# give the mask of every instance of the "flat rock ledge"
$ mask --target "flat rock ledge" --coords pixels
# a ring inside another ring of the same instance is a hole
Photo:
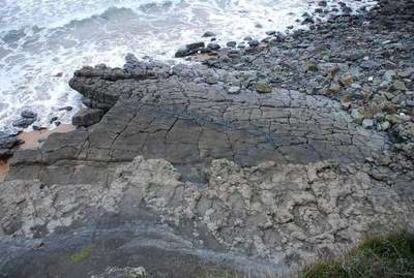
[[[278,44],[236,52],[221,48],[214,59],[200,64],[181,64],[173,66],[151,61],[140,61],[128,54],[124,68],[110,68],[104,65],[83,68],[75,72],[70,85],[84,97],[84,103],[99,115],[84,122],[76,130],[63,134],[54,133],[37,149],[16,151],[10,161],[10,171],[0,188],[0,277],[208,277],[222,272],[261,277],[270,273],[284,276],[319,258],[339,255],[368,234],[390,232],[401,229],[414,230],[414,156],[414,131],[412,95],[414,71],[412,71],[414,42],[408,34],[413,26],[412,3],[381,0],[379,6],[364,17],[339,17],[325,25],[279,39]],[[376,54],[369,58],[361,49],[372,49]],[[368,106],[377,101],[384,104],[379,110]],[[349,39],[359,42],[349,50]]]
[[[203,180],[202,170],[212,159],[225,158],[244,166],[254,165],[271,159],[280,163],[307,163],[331,159],[336,161],[351,162],[364,161],[365,157],[388,150],[390,141],[385,133],[365,129],[355,123],[337,102],[323,96],[306,95],[294,90],[275,88],[268,94],[261,94],[249,88],[252,73],[211,69],[201,65],[178,65],[172,68],[152,63],[137,62],[132,69],[128,63],[124,69],[113,69],[102,66],[84,68],[76,72],[70,85],[88,99],[92,107],[105,103],[107,112],[99,123],[87,129],[79,129],[68,134],[53,134],[39,150],[17,152],[12,161],[10,178],[36,178],[46,183],[66,183],[75,181],[79,183],[106,182],[113,165],[132,161],[138,154],[148,158],[163,158],[182,168],[186,178]],[[247,74],[247,81],[241,93],[234,95],[226,93],[231,80],[245,80]],[[213,85],[210,78],[217,78]]]

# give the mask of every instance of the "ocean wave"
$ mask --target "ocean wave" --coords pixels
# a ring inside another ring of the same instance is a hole
[[[40,0],[25,0],[21,1],[9,0],[3,0],[2,7],[0,10],[0,32],[6,32],[12,30],[18,30],[26,27],[37,26],[41,28],[55,28],[62,27],[74,21],[78,21],[98,16],[103,14],[112,8],[127,8],[138,11],[143,7],[150,6],[160,6],[171,5],[174,1],[179,3],[179,0],[127,0],[57,0],[45,2]]]

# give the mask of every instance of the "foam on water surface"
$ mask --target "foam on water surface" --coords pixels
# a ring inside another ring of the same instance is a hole
[[[200,40],[204,31],[211,31],[217,34],[218,42],[223,44],[230,40],[241,41],[246,35],[262,37],[267,30],[284,31],[287,26],[301,26],[296,21],[305,12],[312,11],[317,5],[317,1],[303,0],[176,0],[172,1],[156,0],[20,0],[1,0],[0,15],[0,131],[13,132],[12,122],[18,118],[22,110],[29,109],[38,113],[37,125],[52,127],[50,120],[57,116],[62,123],[69,122],[71,117],[79,106],[81,96],[69,88],[67,84],[74,71],[82,66],[103,63],[113,66],[121,66],[128,51],[140,58],[147,56],[173,63],[175,62],[172,58],[175,50],[184,44]],[[343,1],[353,8],[374,4],[373,0]],[[74,106],[73,111],[59,110],[66,106]]]

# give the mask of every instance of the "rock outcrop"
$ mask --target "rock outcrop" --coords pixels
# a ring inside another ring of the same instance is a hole
[[[70,85],[94,103],[104,103],[113,105],[99,123],[88,129],[79,129],[67,135],[52,135],[44,147],[35,151],[18,152],[13,159],[10,177],[38,178],[44,182],[67,182],[74,177],[80,183],[91,182],[82,173],[82,167],[86,167],[89,176],[91,167],[97,167],[101,172],[102,166],[132,161],[136,155],[143,155],[147,158],[163,158],[186,169],[188,178],[203,179],[198,173],[214,158],[227,158],[241,165],[252,165],[269,160],[286,163],[306,163],[329,159],[347,162],[363,161],[365,157],[389,149],[389,140],[384,133],[364,129],[352,122],[351,117],[341,109],[339,103],[322,96],[303,95],[299,91],[276,88],[270,94],[260,94],[248,85],[255,80],[257,72],[229,72],[197,66],[178,65],[172,68],[154,66],[150,63],[137,63],[135,69],[111,69],[101,66],[94,68],[85,68],[75,73]],[[226,94],[228,83],[241,82],[241,93],[234,95]],[[58,170],[55,165],[66,164]],[[211,78],[218,79],[212,84]],[[96,182],[101,181],[94,176]]]
[[[226,159],[213,160],[207,171],[207,184],[201,188],[198,184],[183,181],[179,173],[170,162],[160,159],[145,159],[141,156],[117,170],[113,181],[108,186],[89,184],[46,185],[38,182],[14,181],[4,183],[0,209],[1,215],[0,230],[3,235],[31,237],[42,237],[66,228],[93,223],[112,222],[110,215],[116,215],[118,226],[145,218],[153,220],[149,226],[159,223],[167,223],[176,229],[181,237],[189,242],[188,248],[200,248],[214,250],[225,250],[257,259],[266,260],[271,268],[278,266],[281,274],[286,270],[286,266],[295,267],[312,260],[317,254],[325,256],[338,255],[371,231],[381,232],[392,231],[401,227],[412,227],[414,211],[413,200],[402,197],[384,181],[380,181],[369,174],[368,165],[341,165],[336,162],[318,162],[305,165],[295,164],[280,164],[271,160],[252,167],[242,167]],[[165,248],[173,248],[173,243],[165,243]],[[245,271],[253,265],[246,265],[241,271]]]

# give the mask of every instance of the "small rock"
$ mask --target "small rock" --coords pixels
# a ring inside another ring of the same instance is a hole
[[[257,40],[256,39],[248,41],[249,46],[251,47],[255,47],[259,46],[260,42]]]
[[[396,76],[396,72],[392,70],[388,70],[384,73],[383,77],[384,81],[384,83],[387,85],[391,84],[391,81],[392,83],[394,77]]]
[[[86,127],[90,126],[99,122],[104,114],[103,110],[99,109],[82,109],[73,116],[72,120],[72,124],[75,126],[82,126]],[[56,121],[55,124],[57,123]]]
[[[216,36],[216,34],[210,31],[208,31],[204,33],[202,37],[212,37]]]
[[[240,43],[237,47],[241,49],[245,48],[246,47],[244,43],[242,43],[244,42]]]
[[[228,42],[227,42],[226,46],[232,48],[236,47],[237,43],[236,41],[230,41]]]
[[[351,107],[352,106],[352,102],[350,101],[341,101],[342,108],[345,110],[349,110]]]
[[[353,83],[353,79],[352,75],[348,74],[348,75],[343,76],[340,80],[341,85],[345,87],[349,86]]]
[[[407,88],[404,82],[400,80],[395,80],[392,87],[393,87],[394,90],[406,91],[407,89]]]
[[[49,122],[50,123],[52,123],[58,120],[58,117],[54,116],[56,117],[52,117]]]
[[[34,125],[32,126],[33,130],[39,131],[40,130],[44,130],[48,128],[40,126]]]
[[[205,79],[206,83],[210,85],[213,85],[218,83],[218,78],[217,76],[213,74],[209,74]]]
[[[128,269],[127,274],[126,272],[126,277],[137,278],[143,278],[148,277],[146,270],[144,267],[141,266],[137,268],[132,268]]]
[[[176,58],[180,58],[188,56],[192,54],[191,51],[190,51],[185,47],[181,47],[183,48],[180,48],[176,51],[175,56]]]
[[[370,60],[368,61],[364,61],[360,63],[360,67],[364,69],[371,70],[376,69],[380,67],[380,64],[374,61]]]
[[[396,96],[390,92],[385,92],[383,93],[386,99],[389,100],[391,100]]]
[[[380,124],[379,124],[378,128],[379,126],[379,130],[385,131],[389,129],[391,127],[391,123],[387,121],[384,122]]]
[[[0,138],[0,149],[11,149],[23,143],[23,141],[19,139],[15,136],[7,136]]]
[[[341,91],[341,86],[340,86],[337,84],[332,84],[328,89],[327,87],[327,92],[330,94],[336,94]]]
[[[358,121],[362,121],[363,117],[363,116],[359,111],[358,109],[352,109],[351,113],[351,117],[355,120]]]
[[[186,47],[187,49],[192,50],[197,50],[201,48],[204,48],[205,47],[205,43],[203,42],[194,42],[196,43],[187,44]]]
[[[44,247],[45,245],[45,243],[44,242],[40,240],[36,240],[32,245],[32,248],[35,249],[39,249]]]
[[[271,46],[275,46],[279,43],[278,39],[274,38],[275,39],[271,39],[269,42],[269,43]]]
[[[17,120],[12,123],[13,126],[15,127],[26,128],[28,127],[35,122],[36,119],[34,118],[24,118]]]
[[[414,76],[414,66],[413,68],[409,68],[401,71],[399,72],[399,76],[403,78],[410,78],[413,74]]]
[[[307,63],[305,68],[306,72],[315,72],[319,70],[319,68],[317,64],[312,62],[308,62],[310,63]]]
[[[266,83],[262,82],[258,82],[256,85],[256,91],[259,93],[271,93],[272,91],[272,86]]]
[[[326,7],[327,6],[327,2],[325,1],[320,1],[319,0],[318,5],[322,7]]]
[[[229,94],[236,94],[240,93],[240,87],[234,86],[233,86],[229,88],[228,91]]]
[[[216,51],[220,49],[221,47],[219,44],[215,43],[210,43],[207,45],[207,49],[211,51]]]
[[[25,110],[21,112],[21,117],[28,119],[35,118],[37,117],[37,114],[36,113],[29,110]]]
[[[234,58],[239,57],[240,55],[240,51],[236,50],[230,50],[227,55],[229,56],[227,57]]]
[[[359,89],[357,90],[362,89],[362,86],[360,84],[356,83],[352,83],[351,86],[353,89]]]
[[[179,48],[175,54],[176,59],[177,58],[180,58],[192,55],[196,53],[200,50],[206,47],[204,42],[197,42],[195,43],[189,44],[184,47]]]
[[[67,106],[57,109],[60,111],[68,111],[68,112],[73,110],[73,107],[71,106]]]
[[[374,125],[374,121],[371,119],[364,119],[362,122],[362,126],[367,129],[371,129]]]
[[[301,23],[303,25],[310,24],[314,24],[315,22],[313,18],[312,17],[308,17],[304,19]]]

